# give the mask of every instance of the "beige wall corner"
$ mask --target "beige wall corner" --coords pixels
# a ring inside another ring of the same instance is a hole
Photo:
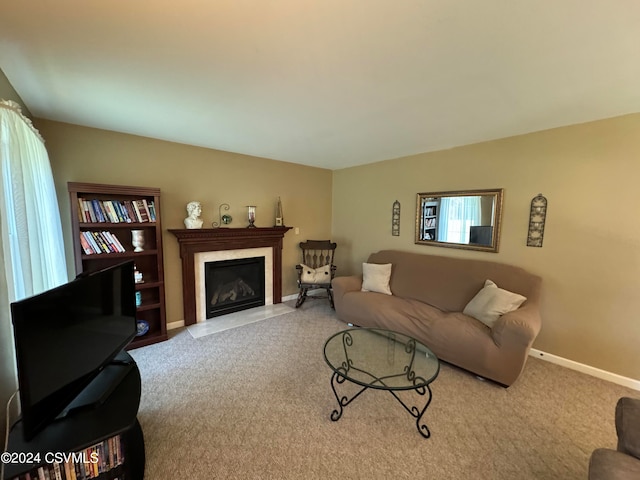
[[[336,257],[341,273],[360,272],[360,265],[372,251],[391,248],[440,255],[484,259],[518,265],[543,277],[543,328],[534,346],[543,351],[631,378],[640,379],[640,364],[637,360],[640,331],[636,298],[640,289],[640,225],[638,219],[640,164],[640,114],[625,116],[388,161],[335,171],[333,181],[333,239],[341,245]],[[416,193],[420,192],[475,189],[504,188],[504,208],[500,250],[497,254],[414,245]],[[542,192],[549,201],[543,248],[526,247],[529,208],[532,197]],[[391,236],[391,207],[396,198],[402,203],[401,236]]]
[[[232,228],[248,226],[246,205],[256,205],[256,227],[273,227],[275,220],[277,197],[281,198],[286,226],[298,227],[300,232],[297,236],[292,228],[285,236],[283,248],[283,296],[296,292],[296,264],[300,262],[298,243],[303,240],[331,238],[331,208],[332,172],[328,170],[236,154],[39,119],[38,126],[46,142],[52,165],[61,212],[69,270],[73,272],[69,203],[67,188],[68,181],[159,187],[162,195],[161,200],[167,311],[167,323],[183,320],[181,265],[177,240],[167,229],[184,228],[183,220],[187,216],[186,205],[193,200],[201,201],[204,226],[210,228],[213,221],[219,221],[219,205],[226,202],[231,208],[226,212],[233,217]]]
[[[9,100],[16,102],[21,105],[22,112],[26,117],[32,118],[29,110],[24,103],[19,95],[15,90],[2,70],[0,68],[0,99]]]

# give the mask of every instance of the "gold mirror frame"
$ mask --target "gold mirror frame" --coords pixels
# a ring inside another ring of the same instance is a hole
[[[503,195],[503,189],[486,189],[480,190],[438,192],[426,192],[417,194],[416,212],[415,241],[416,244],[490,252],[497,253],[499,248]],[[464,233],[460,233],[461,237],[470,237],[462,242],[439,240],[442,236],[442,231],[438,232],[444,217],[440,216],[448,208],[449,202],[443,203],[443,199],[456,199],[462,197],[479,197],[477,201],[479,205],[477,216],[478,220],[466,220],[472,224]]]

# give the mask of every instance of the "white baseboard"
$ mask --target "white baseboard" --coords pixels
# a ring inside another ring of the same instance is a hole
[[[315,289],[307,291],[309,295],[319,295],[323,293],[327,293],[325,289],[319,288],[321,289]],[[282,301],[296,300],[298,297],[298,293],[297,293],[282,297]]]
[[[616,374],[583,364],[535,349],[531,349],[529,355],[546,361],[602,379],[629,388],[640,391],[640,380],[638,380]]]

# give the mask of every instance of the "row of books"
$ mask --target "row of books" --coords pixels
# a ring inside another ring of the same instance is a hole
[[[126,251],[126,250],[115,234],[107,231],[80,231],[80,243],[85,255],[108,253],[121,253]]]
[[[427,216],[435,216],[435,207],[431,206],[425,206],[424,209],[424,215]]]
[[[103,473],[108,472],[124,463],[124,452],[120,437],[117,435],[78,452],[62,454],[56,451],[54,458],[64,457],[68,460],[43,465],[35,468],[29,472],[14,478],[14,480],[87,480],[96,478]],[[110,478],[114,480],[123,479],[124,475],[120,474]]]
[[[424,222],[424,226],[427,227],[435,227],[436,225],[436,218],[425,218]]]
[[[116,200],[100,200],[96,199],[88,200],[78,196],[78,218],[81,223],[135,223],[156,222],[156,213],[154,201],[145,199],[120,201]]]

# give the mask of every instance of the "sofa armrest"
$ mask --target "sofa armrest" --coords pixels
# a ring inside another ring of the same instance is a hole
[[[334,295],[338,295],[342,296],[346,293],[354,291],[360,291],[362,287],[362,275],[358,276],[345,276],[335,277],[332,281],[332,286],[334,293]]]
[[[631,455],[640,459],[640,399],[625,397],[621,397],[616,405],[615,418],[616,430],[618,438],[618,443],[617,448],[620,452]]]
[[[538,306],[533,304],[526,305],[514,311],[505,314],[500,317],[493,326],[491,330],[491,334],[494,341],[498,346],[509,345],[519,345],[523,347],[529,348],[537,336],[541,328],[541,318],[539,312]]]

